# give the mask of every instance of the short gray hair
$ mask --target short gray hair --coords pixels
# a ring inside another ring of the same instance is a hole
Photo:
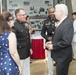
[[[63,11],[63,12],[67,17],[68,13],[68,7],[64,4],[58,4],[54,7],[57,9]]]

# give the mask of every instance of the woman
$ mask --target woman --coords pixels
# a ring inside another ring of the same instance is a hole
[[[35,33],[35,31],[36,29],[31,26],[30,21],[30,17],[28,16],[26,16],[26,23],[28,24],[29,30],[30,35],[31,34]]]
[[[13,28],[12,28],[14,25],[14,18],[10,12],[4,12],[2,13],[4,18],[7,22],[13,32]]]
[[[2,14],[0,14],[0,74],[3,75],[21,75],[22,73],[21,65],[18,53],[17,52],[16,36],[15,35],[12,31],[11,33],[11,30],[8,24],[5,19],[4,19]]]

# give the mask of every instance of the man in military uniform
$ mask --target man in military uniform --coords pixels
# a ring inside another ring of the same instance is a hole
[[[41,33],[42,37],[45,37],[43,38],[47,41],[45,42],[51,41],[56,27],[55,26],[55,22],[57,22],[57,21],[54,14],[54,8],[49,8],[48,11],[48,17],[45,21],[44,19],[44,25],[43,25]],[[47,49],[48,61],[48,75],[53,75],[53,61],[51,57],[51,50],[50,52],[47,48],[46,51]]]
[[[26,14],[24,10],[25,9],[23,9],[19,8],[21,9],[16,9],[15,12],[16,20],[14,24],[14,28],[13,26],[17,39],[17,47],[19,55],[21,60],[21,64],[23,69],[23,74],[21,75],[30,75],[30,50],[31,52],[30,38],[29,29],[27,25],[26,27],[25,20],[26,22],[25,16],[26,18]]]

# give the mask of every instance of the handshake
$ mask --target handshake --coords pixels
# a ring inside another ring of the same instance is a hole
[[[53,49],[53,45],[51,41],[50,42],[46,42],[45,47],[46,49],[50,51],[51,50]]]

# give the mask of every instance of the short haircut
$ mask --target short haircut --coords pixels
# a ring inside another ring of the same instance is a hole
[[[73,12],[72,15],[76,15],[76,12]]]
[[[50,7],[49,9],[48,7],[48,11],[51,9],[56,9],[54,7]]]
[[[23,8],[19,8],[15,10],[15,17],[20,11],[21,10],[25,10]]]
[[[54,7],[57,8],[59,10],[63,11],[63,12],[67,17],[68,13],[68,7],[64,4],[58,4]]]

